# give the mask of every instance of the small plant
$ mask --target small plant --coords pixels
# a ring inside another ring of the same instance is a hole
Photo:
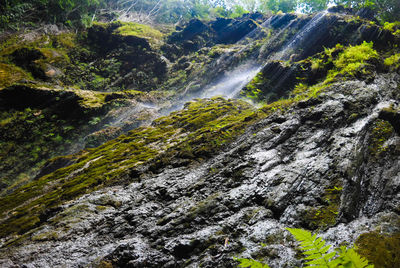
[[[306,256],[304,257],[305,267],[334,268],[340,267],[341,268],[373,268],[374,266],[370,264],[367,260],[358,254],[353,247],[349,248],[343,246],[331,252],[331,245],[326,245],[326,241],[311,232],[302,229],[286,228],[295,238],[300,244],[300,248]],[[240,263],[238,267],[263,268],[267,268],[270,266],[267,265],[252,259],[240,258],[233,258]]]
[[[394,23],[385,22],[384,25],[384,29],[392,32],[394,35],[399,36],[400,36],[400,22],[392,22]]]
[[[384,62],[385,65],[390,67],[399,68],[400,66],[400,53],[396,54],[395,54],[385,59]]]
[[[264,264],[260,262],[250,259],[240,258],[235,258],[233,259],[240,262],[240,263],[238,267],[242,267],[244,268],[248,267],[255,268],[269,268],[271,267],[266,264]]]
[[[92,120],[89,121],[89,124],[93,126],[98,124],[99,122],[100,124],[101,118],[99,117],[93,117]]]
[[[335,67],[337,68],[340,73],[345,74],[354,75],[355,72],[359,70],[365,65],[368,60],[378,57],[378,53],[373,48],[373,43],[364,41],[361,45],[355,46],[351,46],[345,49],[334,62]]]

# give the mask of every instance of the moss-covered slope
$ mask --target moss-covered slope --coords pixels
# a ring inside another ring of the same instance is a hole
[[[193,162],[197,162],[216,153],[219,148],[239,134],[252,122],[258,117],[255,112],[248,104],[238,101],[231,101],[218,98],[209,100],[200,100],[189,103],[183,110],[161,118],[155,121],[152,126],[139,128],[128,133],[95,149],[84,151],[71,157],[73,164],[38,179],[22,187],[11,194],[0,199],[1,214],[3,219],[1,223],[1,237],[8,236],[13,233],[23,234],[30,229],[44,222],[58,206],[83,194],[108,185],[119,183],[128,183],[138,179],[141,169],[144,164],[154,171],[168,165],[187,165]]]

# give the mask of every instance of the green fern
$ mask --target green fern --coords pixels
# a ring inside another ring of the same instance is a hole
[[[304,254],[307,255],[304,259],[309,261],[305,263],[310,266],[321,267],[333,268],[338,266],[337,260],[333,259],[336,255],[336,252],[332,252],[328,253],[328,252],[331,247],[330,245],[325,246],[326,242],[315,234],[313,235],[309,232],[305,230],[299,229],[286,228],[295,238],[296,240],[300,242],[301,247],[300,247]]]
[[[271,268],[266,264],[264,264],[255,260],[251,259],[239,258],[235,258],[233,259],[239,262],[241,262],[240,263],[238,267],[247,268],[247,267],[254,268]]]
[[[368,264],[368,260],[367,259],[360,256],[354,249],[354,248],[347,249],[347,248],[343,246],[338,250],[342,266],[346,268],[373,268],[374,266]]]
[[[309,267],[332,268],[340,267],[347,268],[373,268],[374,266],[368,264],[368,260],[362,257],[352,248],[341,247],[337,252],[329,252],[330,245],[325,246],[326,242],[315,234],[314,235],[310,232],[305,230],[300,229],[286,228],[295,238],[296,240],[300,242],[301,248],[307,256],[303,258],[309,262],[304,263]]]
[[[326,245],[326,241],[311,232],[302,229],[286,228],[295,238],[300,244],[300,248],[306,256],[304,259],[306,262],[304,267],[333,268],[374,268],[375,265],[369,264],[368,260],[362,257],[356,252],[354,248],[348,248],[343,246],[336,250],[329,252],[331,245]],[[233,258],[240,263],[238,267],[247,268],[247,267],[254,268],[270,268],[267,264],[262,263],[252,259],[238,258]]]

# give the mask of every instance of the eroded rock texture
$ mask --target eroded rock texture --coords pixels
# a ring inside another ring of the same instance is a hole
[[[336,246],[345,241],[351,243],[361,234],[380,228],[385,232],[393,233],[399,231],[399,218],[397,214],[399,205],[399,137],[391,123],[378,117],[388,106],[397,110],[400,78],[398,74],[378,75],[370,85],[360,81],[350,81],[332,85],[315,100],[302,102],[284,113],[277,112],[253,125],[241,137],[222,152],[199,164],[174,168],[170,166],[156,173],[145,171],[138,177],[133,175],[131,184],[106,188],[88,195],[60,207],[60,212],[20,241],[2,250],[2,256],[7,258],[1,265],[24,264],[34,267],[47,266],[83,266],[96,263],[110,263],[118,267],[235,267],[232,256],[263,257],[274,267],[292,267],[299,264],[292,239],[283,229],[288,226],[299,226],[312,229],[323,226],[324,237]]]
[[[0,158],[6,179],[0,182],[0,189],[5,189],[0,198],[0,267],[237,267],[234,256],[263,260],[272,267],[295,267],[303,265],[295,241],[285,228],[294,227],[317,231],[332,245],[357,244],[360,252],[379,267],[398,267],[400,227],[400,109],[399,38],[396,33],[360,18],[323,12],[314,16],[287,14],[265,18],[260,14],[250,14],[237,19],[218,19],[208,22],[193,20],[167,36],[149,26],[125,23],[95,24],[88,32],[83,47],[75,48],[76,40],[57,54],[61,60],[45,66],[56,50],[36,49],[34,44],[0,54],[10,60],[0,68],[22,72],[0,86],[2,141]],[[245,101],[215,97],[215,92],[227,93],[266,103],[253,105]],[[63,145],[70,145],[73,138],[81,144],[69,155],[48,159],[66,151]],[[35,166],[31,173],[17,180],[17,175]],[[69,41],[53,35],[54,43]],[[349,13],[353,11],[338,8],[330,11]],[[83,89],[60,87],[79,84]],[[47,76],[50,69],[61,74]],[[0,73],[4,77],[12,77],[9,71]],[[362,16],[370,17],[366,9]]]

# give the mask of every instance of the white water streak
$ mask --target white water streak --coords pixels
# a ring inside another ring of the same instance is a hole
[[[230,72],[225,77],[221,79],[211,86],[208,87],[203,90],[202,98],[207,98],[215,96],[222,96],[230,98],[234,97],[239,93],[241,89],[249,83],[261,69],[263,67],[260,65],[253,65],[248,63],[247,65],[242,65]]]
[[[295,49],[298,49],[298,43],[303,41],[308,38],[309,38],[313,31],[319,24],[322,20],[328,13],[327,11],[322,11],[313,17],[291,40],[287,45],[277,53],[272,56],[271,60],[287,60]]]

